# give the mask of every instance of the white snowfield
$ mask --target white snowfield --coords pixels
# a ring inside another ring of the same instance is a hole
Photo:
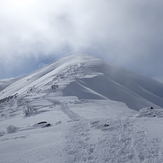
[[[36,71],[26,76],[14,79],[0,81],[0,163],[163,163],[163,84],[156,81],[139,75],[119,67],[114,66],[92,57],[88,55],[73,55],[59,60]]]

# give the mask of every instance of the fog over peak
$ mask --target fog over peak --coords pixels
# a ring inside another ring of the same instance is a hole
[[[162,33],[163,26],[162,15],[163,2],[160,0],[156,1],[152,0],[149,1],[145,0],[131,1],[127,0],[122,2],[109,0],[104,0],[100,1],[96,0],[85,0],[81,1],[69,0],[64,0],[56,1],[52,0],[48,1],[42,0],[24,0],[23,2],[19,0],[1,0],[0,3],[0,57],[0,78],[4,78],[8,77],[17,76],[33,71],[41,65],[49,63],[56,59],[76,53],[86,53],[114,64],[126,67],[143,75],[162,81],[162,74],[161,70],[163,67],[162,63],[163,57],[162,53],[163,51],[162,44],[163,40]]]

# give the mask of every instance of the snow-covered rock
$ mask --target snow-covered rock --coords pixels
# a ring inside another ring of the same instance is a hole
[[[156,117],[155,109],[152,107],[145,107],[147,108],[140,109],[138,114],[137,117]]]

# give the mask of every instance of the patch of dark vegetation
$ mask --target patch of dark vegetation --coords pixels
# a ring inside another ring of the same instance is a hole
[[[53,90],[57,89],[59,86],[57,85],[52,85],[51,88]]]
[[[45,121],[41,121],[43,122],[39,122],[38,124],[43,124],[48,122]]]
[[[46,122],[47,121],[43,121],[39,122],[33,126],[42,127],[43,128],[53,126],[51,124]]]
[[[104,127],[108,127],[110,125],[108,124],[104,124]]]
[[[44,126],[45,127],[50,127],[52,125],[49,123]]]

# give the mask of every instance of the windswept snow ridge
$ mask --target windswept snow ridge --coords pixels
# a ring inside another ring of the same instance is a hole
[[[20,95],[25,93],[30,88],[36,89],[37,92],[47,90],[51,85],[56,84],[60,85],[60,88],[63,89],[63,94],[66,96],[76,96],[80,99],[109,99],[123,102],[130,108],[137,110],[142,109],[140,108],[151,106],[159,108],[159,107],[163,108],[163,84],[128,71],[122,68],[110,65],[98,59],[91,57],[87,55],[72,55],[72,56],[64,58],[53,63],[31,74],[24,77],[18,79],[12,83],[8,86],[5,85],[0,87],[1,90],[0,95],[0,99],[2,99],[17,93]]]
[[[163,112],[161,108],[163,107],[163,84],[118,67],[110,65],[100,60],[87,55],[73,55],[59,60],[30,74],[20,78],[8,80],[0,81],[0,162],[5,163],[29,163],[34,162],[47,163],[51,162],[60,163],[147,163],[159,163],[163,162],[163,132],[162,128],[163,124]]]

